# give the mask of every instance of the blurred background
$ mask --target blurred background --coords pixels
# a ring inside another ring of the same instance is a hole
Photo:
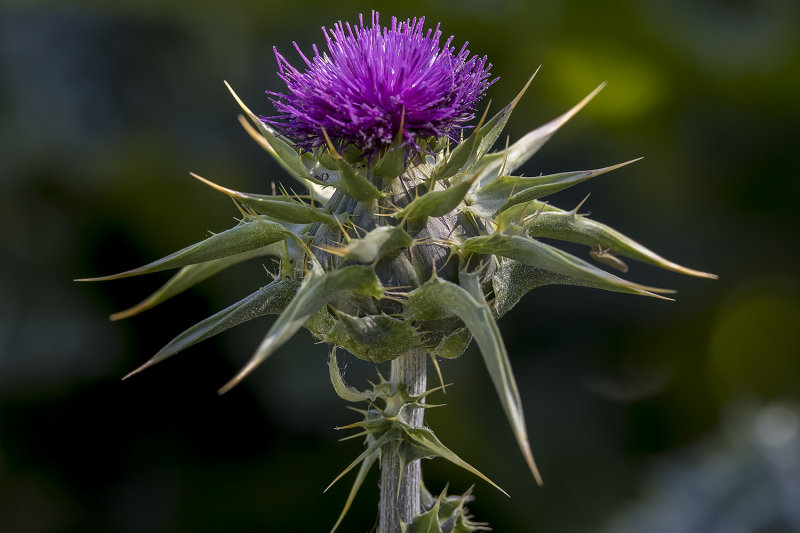
[[[645,160],[552,197],[553,204],[570,209],[591,191],[585,211],[683,265],[720,274],[717,282],[682,277],[633,263],[630,279],[679,290],[674,303],[572,287],[546,287],[532,293],[500,322],[520,387],[534,451],[546,484],[540,489],[527,472],[474,345],[462,358],[441,364],[446,380],[456,384],[427,419],[445,443],[511,493],[511,499],[440,459],[423,464],[430,490],[459,493],[476,483],[472,512],[499,532],[800,532],[800,310],[798,218],[800,129],[800,5],[794,0],[611,0],[602,2],[506,0],[408,1],[380,3],[383,19],[423,15],[491,61],[500,80],[489,91],[495,110],[510,100],[539,65],[543,67],[510,121],[511,140],[568,109],[604,80],[608,87],[524,168],[526,175],[595,168],[643,156]],[[285,181],[282,171],[240,130],[237,107],[221,82],[228,80],[254,111],[269,115],[273,110],[263,91],[279,89],[273,45],[298,65],[293,39],[305,50],[323,41],[320,27],[368,13],[375,5],[356,0],[292,2],[192,1],[39,2],[4,0],[0,6],[0,411],[0,530],[6,533],[83,532],[327,531],[337,518],[353,475],[322,495],[323,488],[361,451],[358,441],[338,442],[333,426],[356,421],[329,386],[325,348],[303,331],[234,391],[220,398],[216,393],[257,345],[272,319],[259,319],[201,344],[132,380],[119,381],[183,329],[247,295],[268,279],[259,261],[244,264],[141,316],[111,324],[106,316],[136,303],[167,280],[169,273],[99,284],[74,284],[74,278],[114,273],[146,263],[230,226],[237,212],[227,199],[189,177],[190,170],[238,190],[268,193],[270,181]],[[372,473],[341,530],[366,533],[375,525],[378,476]],[[368,376],[367,365],[349,359],[348,377]]]

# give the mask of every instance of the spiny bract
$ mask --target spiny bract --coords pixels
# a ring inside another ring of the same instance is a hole
[[[550,284],[578,285],[659,298],[668,291],[628,281],[543,241],[539,237],[583,244],[591,248],[590,257],[605,265],[627,272],[622,256],[692,276],[716,277],[674,264],[602,223],[542,201],[545,197],[631,162],[596,169],[527,177],[513,174],[603,87],[599,87],[569,111],[498,151],[490,151],[531,80],[514,100],[487,120],[485,114],[467,136],[463,128],[488,86],[490,64],[450,47],[452,38],[439,48],[440,31],[423,33],[423,19],[381,27],[374,13],[371,28],[338,25],[326,36],[329,52],[305,61],[307,71],[296,70],[276,51],[281,73],[290,94],[273,94],[279,115],[261,121],[232,93],[247,117],[239,117],[244,128],[307,192],[266,195],[234,191],[195,175],[200,180],[237,201],[243,217],[236,226],[143,267],[100,279],[113,279],[176,268],[181,270],[149,298],[112,318],[123,318],[150,308],[226,268],[255,257],[275,256],[280,264],[272,282],[179,335],[131,375],[231,327],[266,314],[280,314],[247,364],[220,392],[230,390],[304,325],[318,338],[370,362],[388,361],[407,353],[425,351],[434,359],[459,357],[474,336],[519,445],[533,474],[539,479],[528,442],[520,397],[496,321],[533,288]],[[329,361],[332,382],[338,394],[349,401],[385,401],[386,408],[364,410],[365,421],[356,424],[368,437],[368,448],[347,470],[362,462],[354,492],[383,444],[393,439],[407,442],[419,457],[441,456],[484,477],[443,445],[430,430],[403,424],[402,410],[421,406],[420,400],[382,380],[366,393],[344,385],[334,352]],[[424,515],[438,516],[440,503],[456,509],[464,521],[463,499],[440,499]]]

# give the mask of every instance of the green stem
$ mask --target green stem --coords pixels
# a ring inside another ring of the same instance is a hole
[[[401,441],[394,441],[385,446],[381,451],[381,473],[378,533],[400,533],[400,520],[409,524],[420,512],[420,496],[421,474],[420,461],[416,460],[407,465],[398,489],[398,481],[401,477],[398,447],[403,445]],[[427,356],[424,351],[411,351],[391,362],[391,382],[397,386],[407,385],[409,394],[419,394],[425,391],[426,384],[426,372]],[[412,409],[408,413],[404,421],[409,425],[418,427],[422,426],[424,409]]]

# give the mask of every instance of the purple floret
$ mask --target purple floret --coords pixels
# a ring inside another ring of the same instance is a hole
[[[313,150],[325,144],[322,128],[341,147],[353,144],[368,157],[390,145],[402,129],[402,142],[408,149],[419,149],[418,138],[449,136],[457,140],[457,131],[473,118],[476,105],[494,80],[489,81],[490,65],[485,57],[470,56],[466,42],[458,52],[451,45],[452,36],[440,47],[441,29],[423,31],[424,18],[398,22],[394,16],[389,27],[381,27],[378,12],[372,12],[372,26],[366,28],[360,15],[358,27],[338,22],[331,31],[323,27],[328,49],[321,54],[314,44],[314,57],[310,60],[294,45],[307,67],[304,72],[297,70],[275,49],[281,77],[288,85],[288,94],[268,92],[279,115],[261,119],[296,142],[302,150]]]

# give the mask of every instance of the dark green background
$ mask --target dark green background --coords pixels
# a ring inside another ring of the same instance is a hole
[[[430,489],[461,492],[476,482],[473,512],[500,532],[726,531],[725,519],[754,532],[800,531],[798,516],[747,521],[800,491],[799,459],[781,463],[770,459],[775,435],[796,438],[800,381],[800,293],[798,289],[798,157],[800,149],[800,7],[795,0],[544,2],[466,0],[458,3],[412,1],[380,3],[383,18],[422,15],[491,60],[500,79],[489,91],[495,109],[512,98],[539,64],[543,68],[513,115],[508,131],[513,139],[564,111],[604,80],[609,86],[523,169],[528,174],[595,168],[645,155],[645,160],[551,198],[554,204],[570,209],[589,191],[586,211],[680,263],[720,274],[719,282],[690,279],[633,264],[630,279],[680,290],[675,304],[572,287],[550,287],[531,294],[500,323],[514,365],[545,486],[539,489],[528,474],[476,350],[441,366],[454,386],[428,420],[446,444],[510,492],[511,500],[442,460],[424,463]],[[2,2],[0,17],[0,530],[6,533],[77,532],[328,531],[344,501],[352,475],[324,495],[321,491],[361,450],[356,440],[338,444],[333,426],[356,420],[327,382],[326,349],[302,332],[234,391],[221,398],[215,392],[249,356],[270,322],[262,319],[204,343],[128,382],[118,380],[184,328],[248,294],[268,278],[258,262],[247,263],[140,317],[110,324],[105,317],[138,301],[165,280],[168,274],[101,284],[76,284],[70,279],[128,270],[230,226],[237,212],[228,200],[187,176],[190,170],[237,189],[263,193],[284,174],[241,130],[225,78],[257,113],[273,112],[263,90],[279,90],[273,45],[299,65],[291,40],[306,50],[323,39],[319,27],[371,10],[367,2],[123,1],[111,2]],[[368,531],[374,522],[378,478],[370,477],[341,530]],[[348,379],[369,377],[366,364],[349,361]]]

